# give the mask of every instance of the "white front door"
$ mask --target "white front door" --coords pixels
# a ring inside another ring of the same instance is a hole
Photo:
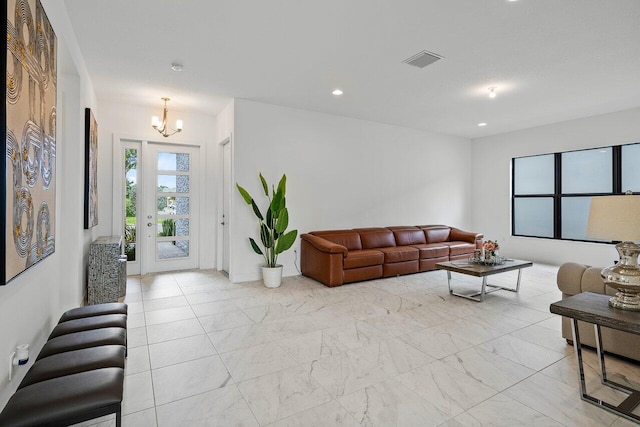
[[[195,147],[167,144],[158,144],[150,142],[143,146],[144,178],[144,204],[142,210],[140,231],[143,235],[143,261],[142,274],[146,273],[196,268],[199,266],[198,248],[199,206],[198,193],[199,177],[198,165],[200,161],[199,149]]]

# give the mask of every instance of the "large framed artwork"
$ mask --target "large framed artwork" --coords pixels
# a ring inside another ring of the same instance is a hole
[[[55,252],[56,118],[57,56],[57,43],[56,36],[39,0],[4,0],[2,21],[6,23],[7,37],[7,53],[2,59],[7,78],[3,91],[6,100],[0,119],[6,137],[3,142],[5,154],[1,172],[6,177],[1,186],[0,203],[2,260],[0,270],[0,285],[4,285],[22,272]]]
[[[98,225],[97,172],[98,136],[98,126],[94,116],[90,108],[85,108],[85,189],[84,212],[84,228],[88,229]]]

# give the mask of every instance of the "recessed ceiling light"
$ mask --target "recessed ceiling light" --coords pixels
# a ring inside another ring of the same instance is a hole
[[[482,127],[487,125],[487,123],[485,122],[480,122],[482,123],[478,123],[478,126]]]
[[[496,87],[490,87],[488,88],[489,92],[489,97],[491,98],[495,98],[497,96]]]
[[[338,96],[342,95],[343,93],[343,91],[339,89],[336,89],[332,91],[332,94]]]
[[[172,63],[171,68],[174,72],[175,71],[179,72],[183,70],[183,65],[178,63]]]

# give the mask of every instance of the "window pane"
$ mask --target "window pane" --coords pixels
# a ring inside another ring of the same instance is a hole
[[[612,169],[613,165],[612,156],[612,147],[602,148],[562,153],[562,194],[585,193],[609,193],[613,191],[612,182]]]
[[[125,222],[124,226],[125,246],[125,252],[128,261],[135,261],[136,257],[137,199],[137,149],[124,149],[125,176]]]
[[[634,192],[640,192],[640,144],[622,145],[622,191],[624,192],[630,190]]]
[[[157,219],[157,237],[172,237],[176,236],[176,219]]]
[[[553,197],[536,198],[516,198],[514,201],[514,234],[521,235],[543,237],[553,237],[554,231],[554,220]]]
[[[157,213],[160,215],[172,215],[176,213],[174,208],[176,208],[175,203],[176,198],[172,196],[166,197],[157,197]]]
[[[158,155],[158,162],[157,169],[163,171],[189,171],[189,154],[177,153],[173,153],[160,152]]]
[[[562,238],[568,239],[585,240],[595,240],[586,237],[586,233],[590,206],[591,197],[563,197],[562,202],[561,212],[562,218]]]
[[[514,194],[518,195],[535,194],[554,194],[554,154],[548,155],[534,156],[514,159]]]

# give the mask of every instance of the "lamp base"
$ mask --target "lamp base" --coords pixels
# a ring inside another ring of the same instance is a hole
[[[638,265],[638,257],[640,254],[640,246],[631,242],[621,242],[616,245],[616,249],[620,256],[620,260],[616,265],[605,268],[601,271],[601,276],[606,285],[617,290],[616,296],[612,297],[609,301],[609,305],[615,308],[633,311],[640,311],[640,269]]]
[[[614,297],[610,298],[609,302],[609,306],[616,308],[633,311],[640,311],[640,295],[636,292],[631,292],[627,290],[622,289],[618,289],[618,291]]]

